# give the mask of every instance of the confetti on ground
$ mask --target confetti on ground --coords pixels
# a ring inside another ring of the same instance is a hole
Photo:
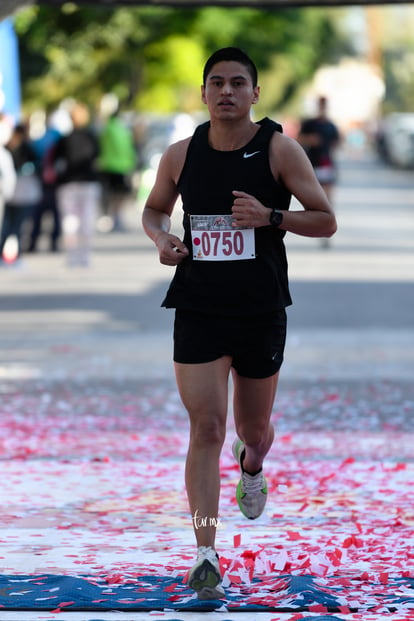
[[[185,576],[194,559],[192,527],[184,491],[184,462],[188,439],[188,424],[173,383],[167,382],[50,382],[40,380],[0,383],[1,400],[0,459],[3,504],[0,519],[0,570],[3,578],[60,580],[75,579],[95,588],[94,606],[104,608],[108,596],[119,607],[146,607],[152,596],[152,608],[191,609],[195,598],[185,587]],[[322,381],[316,384],[284,385],[272,414],[279,436],[265,464],[270,496],[264,516],[254,523],[242,518],[233,497],[239,471],[231,456],[232,420],[221,463],[223,481],[217,541],[227,598],[215,609],[285,610],[318,614],[333,612],[366,619],[368,614],[398,613],[403,620],[414,617],[414,463],[413,386],[391,382],[329,384]],[[48,586],[41,598],[46,610],[76,609],[76,590],[51,592]],[[17,584],[13,601],[24,601],[27,589]]]

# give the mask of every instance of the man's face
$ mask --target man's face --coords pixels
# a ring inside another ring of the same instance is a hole
[[[247,114],[250,112],[251,105],[258,101],[260,90],[258,86],[253,87],[252,79],[248,70],[244,65],[234,61],[223,61],[214,65],[207,76],[205,85],[201,86],[202,101],[207,105],[211,117],[222,119],[231,118],[238,118]]]

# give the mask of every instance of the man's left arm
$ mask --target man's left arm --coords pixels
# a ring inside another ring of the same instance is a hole
[[[271,144],[270,155],[271,169],[276,180],[284,185],[297,199],[301,204],[304,210],[294,211],[281,210],[281,221],[278,228],[303,236],[314,237],[331,237],[336,231],[336,221],[334,213],[324,191],[316,178],[313,168],[303,148],[294,140],[276,132]],[[241,191],[233,190],[234,198],[232,212],[235,226],[250,227],[254,228],[271,225],[270,219],[271,209],[263,204],[253,196]]]

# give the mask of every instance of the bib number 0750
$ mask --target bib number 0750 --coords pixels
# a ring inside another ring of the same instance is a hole
[[[233,260],[251,259],[255,257],[255,246],[254,229],[238,228],[233,227],[231,215],[205,215],[207,216],[196,215],[191,217],[191,231],[193,250],[193,256],[194,260],[214,261],[226,261]]]
[[[201,243],[203,255],[206,257],[212,255],[216,257],[220,253],[229,258],[233,254],[240,256],[243,254],[244,246],[243,236],[240,231],[226,231],[208,232],[204,231],[201,236]]]

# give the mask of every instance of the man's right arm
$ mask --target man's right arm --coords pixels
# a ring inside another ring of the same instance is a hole
[[[170,233],[171,222],[170,217],[178,196],[177,182],[184,160],[182,156],[183,151],[181,142],[170,146],[161,158],[155,183],[148,197],[143,211],[142,222],[145,232],[154,242],[158,248],[160,263],[173,266],[180,263],[188,254],[188,250],[178,237]]]

